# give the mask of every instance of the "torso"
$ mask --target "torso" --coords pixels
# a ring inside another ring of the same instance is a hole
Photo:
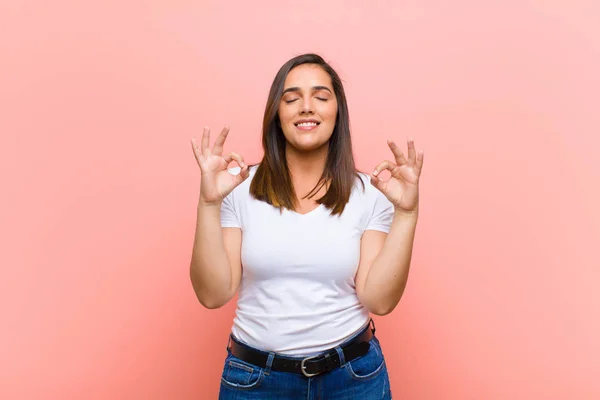
[[[325,194],[324,187],[311,199],[301,199],[296,211],[280,210],[250,196],[249,189],[254,169],[249,178],[228,195],[221,210],[222,226],[242,228],[241,258],[243,271],[232,333],[240,340],[256,348],[294,356],[302,356],[325,350],[341,343],[368,323],[369,313],[361,304],[356,294],[354,281],[360,258],[360,243],[363,232],[367,229],[388,230],[393,214],[393,207],[368,181],[367,175],[362,178],[366,188],[364,193],[359,183],[341,216],[332,216],[327,208],[314,201]],[[302,195],[309,193],[312,188],[307,186],[297,191]]]

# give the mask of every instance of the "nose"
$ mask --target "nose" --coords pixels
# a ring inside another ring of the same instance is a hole
[[[301,114],[312,114],[314,113],[314,109],[312,101],[310,97],[308,98],[303,100],[302,105],[302,107],[300,111]]]

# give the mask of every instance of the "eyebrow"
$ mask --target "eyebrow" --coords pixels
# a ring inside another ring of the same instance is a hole
[[[325,86],[315,86],[311,88],[314,91],[325,90],[331,93],[333,92],[327,87]],[[285,94],[289,92],[299,92],[301,89],[298,87],[292,87],[285,89],[282,94]]]

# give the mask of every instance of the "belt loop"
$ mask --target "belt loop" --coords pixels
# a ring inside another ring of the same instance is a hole
[[[269,353],[265,369],[265,375],[269,375],[271,371],[272,366],[275,355],[275,353],[271,352],[269,352]]]
[[[325,353],[324,359],[325,361],[325,367],[326,371],[332,371],[335,365],[332,361],[330,356],[329,353]]]
[[[340,362],[340,367],[343,367],[345,364],[345,359],[343,351],[340,346],[336,346],[335,349],[338,355]]]

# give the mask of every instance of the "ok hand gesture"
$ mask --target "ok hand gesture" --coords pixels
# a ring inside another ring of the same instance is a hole
[[[237,186],[243,182],[249,175],[249,168],[244,162],[242,156],[237,153],[232,152],[225,156],[222,156],[223,146],[229,132],[229,127],[225,126],[217,138],[211,151],[210,148],[210,127],[204,128],[200,149],[198,146],[195,138],[191,140],[193,152],[201,171],[201,179],[200,202],[207,205],[220,204],[225,197]],[[227,167],[234,159],[241,169],[239,175],[233,175],[228,172]]]
[[[407,160],[400,149],[392,140],[388,140],[388,144],[395,158],[395,163],[390,161],[384,161],[379,164],[371,175],[371,183],[378,189],[393,203],[395,210],[407,213],[414,213],[418,211],[418,185],[423,163],[424,154],[421,150],[417,156],[413,140],[409,138],[408,143],[408,158]],[[391,176],[389,180],[383,181],[378,178],[379,173],[386,169],[391,172]]]

